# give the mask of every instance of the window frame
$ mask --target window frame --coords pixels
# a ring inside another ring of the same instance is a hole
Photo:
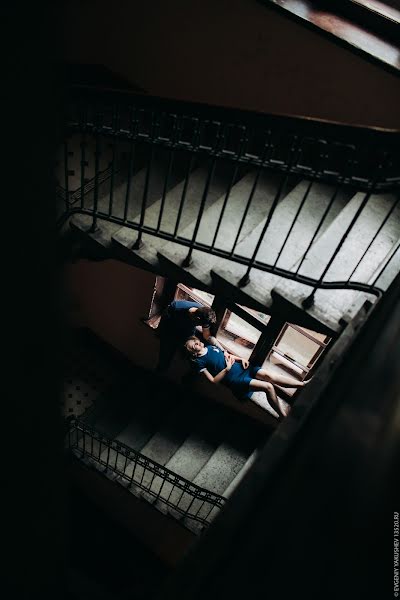
[[[212,332],[226,351],[232,352],[225,342],[218,337],[218,332],[221,327],[228,311],[234,314],[259,331],[260,335],[248,358],[250,363],[261,365],[268,361],[272,353],[279,355],[305,373],[304,377],[298,376],[304,379],[312,371],[332,339],[325,334],[325,341],[321,341],[299,325],[289,322],[285,322],[274,340],[273,344],[267,343],[270,334],[269,325],[275,318],[270,314],[270,318],[266,324],[252,312],[257,310],[243,306],[215,295],[211,303],[200,296],[196,293],[197,289],[182,283],[177,283],[165,278],[156,275],[156,279],[148,318],[141,320],[156,332],[162,312],[157,313],[152,310],[155,296],[157,292],[162,299],[159,305],[163,309],[172,301],[177,299],[180,290],[190,297],[193,301],[213,309],[217,318],[212,328]],[[319,350],[315,353],[311,362],[306,366],[299,363],[294,359],[286,355],[277,347],[288,327],[291,327],[319,346]]]
[[[318,360],[329,344],[333,339],[326,335],[325,338],[328,338],[328,341],[322,341],[306,331],[302,327],[290,322],[286,322],[274,342],[264,361],[268,360],[272,353],[278,354],[286,360],[292,363],[296,367],[306,372],[304,378],[310,373],[315,366]],[[319,346],[319,349],[314,354],[312,358],[307,365],[303,365],[291,357],[283,353],[278,347],[279,343],[289,327],[290,327]]]

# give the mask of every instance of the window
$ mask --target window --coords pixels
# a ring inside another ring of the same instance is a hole
[[[174,298],[174,300],[187,300],[197,302],[205,306],[210,307],[212,306],[215,296],[207,292],[190,287],[184,285],[179,283],[177,286]]]
[[[331,339],[327,335],[290,323],[285,323],[271,349],[268,326],[271,316],[258,310],[224,300],[208,292],[166,279],[161,277],[157,277],[153,293],[152,301],[148,319],[143,321],[154,329],[158,328],[162,312],[167,305],[174,300],[187,300],[197,302],[204,306],[211,307],[215,310],[217,319],[214,332],[220,344],[230,352],[236,355],[262,365],[270,371],[282,374],[289,374],[299,380],[305,379],[321,357]],[[283,396],[290,396],[295,393],[295,389],[281,388]]]
[[[314,366],[331,339],[325,335],[290,323],[286,323],[275,342],[264,364],[278,365],[284,370],[289,371],[303,380]]]
[[[226,310],[223,318],[221,322],[216,336],[218,340],[227,350],[234,354],[249,359],[261,335],[261,331],[257,329],[236,314],[230,310]]]
[[[242,305],[238,305],[239,307],[249,314],[253,316],[262,323],[262,324],[267,325],[271,317],[267,314],[244,306]]]

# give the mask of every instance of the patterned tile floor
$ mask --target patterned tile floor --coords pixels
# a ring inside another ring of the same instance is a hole
[[[82,415],[87,409],[91,407],[97,396],[105,391],[116,377],[116,372],[100,354],[91,348],[75,343],[71,348],[65,360],[63,392],[61,403],[62,413],[64,417]]]

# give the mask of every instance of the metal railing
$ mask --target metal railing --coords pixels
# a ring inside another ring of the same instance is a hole
[[[123,444],[100,433],[79,419],[71,419],[66,437],[66,447],[81,458],[88,457],[94,461],[97,465],[113,472],[123,484],[130,488],[134,487],[141,491],[148,501],[161,503],[170,508],[170,513],[177,518],[184,518],[198,522],[205,526],[209,525],[215,512],[223,507],[226,501],[224,497],[204,489],[173,472],[149,458]]]
[[[356,225],[361,214],[376,193],[393,192],[396,197],[383,224],[377,224],[376,233],[361,258],[361,262],[398,204],[400,185],[400,132],[352,127],[300,118],[265,115],[112,92],[94,93],[89,90],[75,89],[71,93],[67,136],[61,161],[65,192],[65,218],[77,212],[92,216],[91,231],[95,231],[102,219],[136,230],[139,234],[132,248],[140,248],[144,233],[187,247],[188,252],[183,265],[189,266],[194,250],[199,250],[246,265],[247,269],[238,286],[247,285],[253,267],[312,287],[309,304],[317,288],[361,290],[379,296],[383,291],[376,284],[396,252],[392,254],[383,268],[368,281],[359,281],[353,277],[355,270],[349,277],[333,281],[326,277],[349,234]],[[327,223],[337,197],[346,190],[352,195],[362,191],[363,197],[355,216],[338,241],[322,274],[315,278],[301,274],[301,269],[316,239]],[[307,247],[293,268],[281,267],[279,261],[290,240],[290,235],[317,182],[330,184],[329,199]],[[279,251],[270,261],[259,253],[279,204],[286,194],[301,178],[308,182],[297,211],[292,219],[288,233],[283,234]],[[237,251],[241,234],[264,173],[269,172],[276,178],[276,187],[270,199],[265,222],[250,254],[245,256]],[[234,241],[229,249],[221,242],[219,234],[226,222],[232,188],[248,172],[253,173],[253,183],[247,197],[243,197],[240,223],[236,225]],[[215,229],[209,243],[199,239],[199,232],[217,170],[225,170],[225,182],[220,196],[223,200],[215,217]],[[182,235],[185,228],[183,217],[188,201],[188,187],[194,168],[200,164],[204,170],[203,187],[197,201],[197,210],[190,235]],[[178,162],[180,166],[181,195],[172,227],[163,228],[163,220],[168,210],[167,193],[178,181],[175,167]],[[154,166],[162,153],[162,183],[159,187],[159,210],[156,223],[146,220],[150,189],[157,171],[160,178],[160,165]],[[132,178],[139,168],[144,172],[141,189],[132,189]],[[79,149],[80,156],[71,169],[69,147],[73,142]],[[93,160],[91,170],[87,166],[89,152]],[[74,189],[71,189],[71,172],[75,175]]]

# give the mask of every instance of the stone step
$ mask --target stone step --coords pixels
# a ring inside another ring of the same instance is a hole
[[[251,469],[255,462],[260,452],[260,451],[257,447],[248,458],[245,463],[241,469],[234,478],[229,484],[222,494],[225,498],[229,498],[242,481],[247,472]],[[221,511],[220,507],[214,507],[211,511],[207,518],[211,522]]]
[[[110,177],[99,185],[97,210],[99,215],[103,214],[121,219],[125,218],[125,206],[127,202],[126,218],[135,223],[139,222],[148,169],[148,165],[142,168],[144,161],[143,156],[139,162],[135,161],[133,173],[129,178],[126,166],[114,175],[112,203],[110,201],[111,179]],[[161,148],[156,150],[151,168],[146,203],[148,208],[163,195],[168,168],[168,156],[165,150]],[[97,224],[98,230],[94,233],[89,232],[92,222],[91,216],[85,215],[75,215],[72,220],[73,226],[84,232],[89,233],[90,237],[105,247],[111,246],[111,237],[121,229],[120,224],[111,223],[99,218]],[[182,178],[188,158],[180,154],[175,160],[169,174],[166,190],[172,189]],[[94,208],[94,190],[85,195],[84,204],[85,208]],[[137,232],[130,230],[136,237]]]
[[[228,418],[226,410],[222,407],[203,403],[200,405],[196,404],[193,408],[191,425],[192,431],[183,442],[165,465],[167,469],[190,482],[195,478],[214,453],[227,431],[231,429],[231,421],[236,427],[237,421],[236,415],[232,420]],[[174,504],[179,501],[180,497],[193,498],[189,494],[174,486],[174,480],[165,482],[161,477],[155,477],[151,482],[151,491],[162,499],[167,500]],[[179,512],[168,506],[159,499],[156,504],[161,512],[171,514],[178,519],[182,517]]]
[[[141,450],[141,454],[153,460],[160,465],[166,465],[168,462],[181,446],[190,433],[193,423],[190,417],[193,417],[192,412],[185,409],[185,406],[179,405],[168,417],[161,425],[159,429],[146,444]],[[146,473],[142,483],[147,486],[152,493],[159,494],[163,487],[168,485],[162,478],[151,473]],[[142,495],[148,500],[153,502],[154,496],[150,493],[143,491]]]
[[[270,209],[279,187],[281,176],[270,172],[263,172],[259,178],[246,216],[246,206],[256,181],[256,171],[253,170],[240,179],[232,188],[220,225],[215,241],[215,248],[219,250],[232,251],[243,219],[243,224],[239,235],[238,242],[243,242],[266,217]],[[223,268],[231,262],[197,250],[193,252],[191,265],[187,267],[181,267],[187,254],[187,248],[172,242],[160,246],[159,256],[160,262],[175,277],[182,279],[183,271],[185,276],[182,281],[197,287],[212,287],[211,270],[217,262]],[[196,241],[209,245],[213,243],[219,219],[222,212],[226,196],[222,196],[214,205],[204,212]],[[193,224],[181,232],[181,237],[191,240],[193,232]],[[286,188],[286,192],[292,189],[296,180],[291,179]]]
[[[327,273],[324,279],[328,281],[345,280],[351,276],[352,280],[365,283],[370,283],[379,272],[388,256],[398,242],[400,235],[400,206],[396,207],[380,232],[374,240],[375,235],[396,201],[395,194],[374,194],[370,198],[343,244]],[[367,300],[374,302],[375,297],[371,294],[349,290],[327,290],[321,289],[316,292],[313,305],[307,312],[318,322],[336,332],[341,330],[344,323],[343,319],[346,314],[346,321],[354,316],[361,305]],[[300,274],[316,278],[320,276],[331,258],[345,231],[364,199],[364,193],[357,193],[350,202],[316,243],[307,256],[300,270]],[[288,280],[279,281],[274,291],[278,297],[285,298],[302,311],[302,303],[310,294],[310,287]],[[397,261],[393,262],[391,269],[393,279]],[[367,253],[358,266],[357,265],[367,249]]]
[[[230,482],[234,479],[245,463],[247,459],[257,445],[263,435],[258,427],[255,427],[252,423],[243,421],[243,418],[234,418],[228,422],[220,423],[219,430],[220,442],[205,464],[191,480],[200,487],[220,495],[226,490]],[[173,490],[170,499],[175,505],[185,511],[189,509],[191,514],[197,514],[205,519],[212,509],[209,504],[199,499],[194,499],[190,493]],[[168,512],[179,519],[179,512],[171,507]],[[192,518],[187,521],[193,522]]]
[[[220,444],[208,461],[194,479],[193,483],[211,492],[221,495],[243,467],[248,457],[243,451],[228,443],[226,442]],[[171,499],[177,507],[192,514],[203,518],[207,518],[213,507],[208,503],[200,499],[193,499],[193,496],[185,492],[180,494],[175,490],[171,495]],[[171,508],[170,513],[174,515],[177,511]],[[186,521],[192,521],[186,517]]]
[[[189,479],[193,477],[200,471],[210,458],[216,449],[216,443],[206,439],[199,433],[191,433],[174,454],[172,458],[165,466],[171,471],[177,475],[176,481],[181,481],[179,476]],[[178,501],[181,495],[190,496],[174,485],[175,476],[172,476],[172,480],[166,481],[162,477],[143,474],[143,477],[152,492],[161,498],[155,503],[160,511],[166,514],[172,514],[179,519],[182,518],[180,514],[167,506],[162,500],[167,500],[174,504]],[[152,502],[155,501],[154,496],[148,493],[142,491],[141,494],[148,500]],[[138,475],[142,476],[142,472]]]
[[[318,231],[318,227],[335,193],[335,189],[327,184],[315,183],[308,189],[309,183],[305,179],[295,186],[293,190],[286,195],[276,208],[269,224],[267,231],[256,256],[257,260],[273,265],[276,261],[277,266],[292,271],[301,258],[317,232],[314,246],[350,199],[350,191],[340,191],[336,196]],[[272,302],[271,290],[282,280],[278,276],[256,269],[252,270],[249,284],[239,289],[238,285],[247,270],[247,266],[229,261],[217,262],[211,273],[215,285],[220,289],[234,288],[233,293],[237,302],[247,305],[256,302],[259,308],[271,308]],[[252,256],[266,221],[265,219],[237,247],[236,254],[248,258]],[[297,213],[297,218],[292,228],[291,227]],[[303,206],[301,204],[308,190]],[[286,236],[288,241],[284,244]]]
[[[187,186],[186,194],[179,221],[179,231],[184,231],[188,226],[193,227],[198,216],[203,193],[205,189],[209,172],[207,165],[202,164],[192,172],[191,171]],[[143,234],[143,247],[138,250],[131,250],[131,247],[138,237],[136,232],[127,228],[123,228],[113,236],[113,243],[123,249],[130,249],[141,264],[148,265],[154,268],[158,266],[157,252],[166,242],[151,235]],[[178,220],[182,197],[186,181],[182,181],[166,194],[160,229],[163,233],[173,234]],[[232,176],[233,165],[221,161],[217,166],[209,188],[205,210],[211,207],[222,195],[226,189]],[[145,214],[144,225],[157,228],[162,202],[161,198],[147,209]]]
[[[378,273],[378,278],[376,281],[376,286],[381,289],[387,290],[388,288],[400,271],[400,243],[397,243],[393,248],[391,252],[387,256],[384,262],[387,266],[383,271]]]

